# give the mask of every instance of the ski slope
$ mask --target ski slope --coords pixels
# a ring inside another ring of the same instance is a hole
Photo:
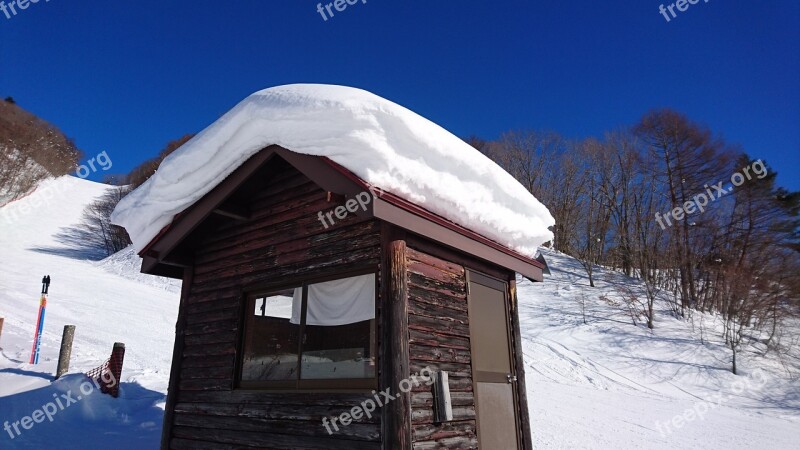
[[[800,358],[797,350],[780,358],[772,352],[763,357],[763,344],[752,343],[739,354],[740,376],[730,374],[730,353],[719,340],[720,325],[713,316],[695,316],[694,323],[673,318],[664,310],[659,310],[654,331],[632,324],[622,305],[618,304],[616,286],[638,289],[636,282],[598,267],[598,287],[591,289],[579,263],[565,255],[544,251],[553,273],[539,284],[518,280],[519,309],[534,447],[548,449],[753,449],[795,449],[800,441]],[[84,206],[103,193],[106,186],[68,176],[46,182],[34,193],[0,209],[0,316],[6,318],[0,341],[0,425],[18,420],[68,391],[78,394],[85,379],[80,373],[100,365],[109,355],[114,342],[125,342],[127,350],[119,400],[94,392],[14,438],[0,428],[0,448],[79,449],[105,445],[119,450],[158,448],[180,290],[174,281],[138,274],[139,259],[130,248],[102,261],[84,247],[78,223]],[[52,276],[40,365],[27,365],[37,313],[41,276]],[[62,329],[65,324],[77,325],[70,375],[52,383]],[[579,299],[586,298],[587,324],[583,324]],[[675,427],[675,416],[689,417],[694,410],[694,417]]]
[[[44,182],[33,194],[0,208],[0,316],[6,318],[0,342],[0,421],[16,421],[52,399],[52,392],[65,392],[70,385],[74,393],[81,379],[73,377],[51,385],[57,362],[62,331],[65,324],[77,325],[70,372],[80,373],[98,366],[108,358],[115,341],[127,344],[120,401],[113,401],[107,396],[96,393],[60,412],[53,420],[38,424],[12,439],[7,431],[0,430],[0,448],[84,448],[105,443],[117,448],[158,448],[164,399],[168,380],[179,294],[177,285],[155,277],[137,278],[132,263],[114,258],[99,262],[91,260],[98,255],[85,249],[79,224],[83,208],[105,191],[107,186],[68,176]],[[41,277],[47,274],[52,278],[41,347],[40,364],[28,365],[41,288]],[[120,276],[119,268],[124,268],[125,275]]]

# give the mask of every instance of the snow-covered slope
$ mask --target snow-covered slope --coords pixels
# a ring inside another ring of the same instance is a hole
[[[108,272],[143,284],[160,288],[175,293],[180,293],[181,286],[181,282],[170,278],[158,277],[141,273],[140,271],[142,260],[135,251],[132,245],[98,262],[96,266]]]
[[[94,394],[59,413],[52,423],[46,421],[12,439],[7,431],[0,430],[0,448],[87,448],[97,444],[120,448],[156,448],[159,440],[164,397],[168,380],[179,295],[174,288],[164,289],[164,280],[129,279],[135,272],[121,276],[108,270],[121,265],[119,256],[99,263],[87,259],[87,250],[81,247],[79,222],[84,207],[103,193],[107,186],[67,176],[44,182],[34,193],[0,209],[0,316],[5,318],[0,344],[0,421],[16,422],[53,398],[52,394],[70,389],[77,395],[80,377],[49,384],[56,366],[63,325],[77,325],[70,372],[82,372],[98,366],[109,357],[114,342],[123,342],[127,346],[122,383],[122,401],[111,402],[105,395]],[[52,280],[46,313],[40,360],[37,366],[27,365],[37,314],[42,276],[48,274]]]
[[[763,357],[764,345],[748,345],[738,356],[739,376],[731,374],[731,353],[720,339],[722,326],[715,316],[695,314],[693,321],[679,320],[669,315],[667,303],[657,303],[658,309],[654,331],[649,330],[640,319],[636,327],[619,298],[618,287],[623,286],[638,292],[642,287],[620,274],[599,269],[595,288],[590,288],[586,274],[577,261],[565,255],[544,250],[552,272],[543,283],[520,282],[518,289],[530,411],[535,448],[550,448],[747,449],[793,449],[800,443],[800,352],[795,345],[791,353],[781,357],[772,352]],[[585,300],[587,321],[584,325],[581,302]]]
[[[621,305],[616,304],[616,286],[638,287],[630,279],[598,269],[598,288],[591,289],[578,262],[558,253],[545,252],[553,272],[542,284],[519,280],[518,288],[531,423],[535,448],[590,449],[794,449],[800,440],[800,361],[797,348],[781,360],[773,353],[761,357],[759,345],[747,347],[739,356],[740,376],[730,374],[730,352],[719,343],[718,323],[710,316],[690,322],[676,320],[660,309],[654,331],[633,324]],[[0,424],[17,421],[70,390],[78,396],[83,379],[79,373],[95,367],[107,358],[115,340],[128,345],[120,400],[92,393],[13,439],[0,428],[0,448],[82,449],[102,446],[120,449],[158,449],[179,296],[176,283],[138,274],[138,257],[129,249],[98,263],[88,260],[78,244],[69,238],[84,206],[103,193],[105,186],[66,176],[43,184],[35,193],[15,203],[16,219],[8,221],[7,208],[0,208],[0,315],[6,319],[0,342]],[[40,365],[27,365],[37,309],[41,277],[49,273],[52,279]],[[52,383],[63,324],[77,324],[71,375],[60,381]],[[588,324],[584,325],[578,301],[585,297]]]
[[[296,152],[328,157],[375,187],[390,192],[524,254],[533,255],[537,246],[553,238],[548,228],[555,223],[549,211],[514,178],[486,156],[436,124],[399,105],[363,90],[344,86],[296,84],[262,90],[251,95],[164,160],[156,173],[145,184],[122,200],[111,219],[126,228],[137,250],[141,250],[176,215],[201,198],[250,157],[265,147],[275,144]]]

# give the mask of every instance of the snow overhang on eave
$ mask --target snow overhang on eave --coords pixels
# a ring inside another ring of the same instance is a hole
[[[536,281],[543,281],[543,265],[538,261],[521,254],[488,238],[448,220],[394,194],[383,192],[375,200],[372,210],[373,216],[458,250],[474,255],[512,270]],[[346,169],[327,158],[322,159],[344,176],[361,186],[363,191],[371,189],[369,185]]]
[[[181,279],[184,268],[191,267],[192,263],[186,256],[173,254],[178,245],[209,215],[222,212],[218,208],[244,182],[275,155],[280,156],[323,189],[348,198],[353,198],[361,192],[369,191],[371,186],[348,170],[325,157],[313,156],[296,153],[276,145],[272,145],[257,153],[201,199],[174,218],[139,254],[143,259],[141,272]],[[368,205],[368,210],[359,214],[380,219],[449,247],[509,269],[536,281],[543,281],[543,265],[537,261],[446,219],[391,193],[383,192]]]

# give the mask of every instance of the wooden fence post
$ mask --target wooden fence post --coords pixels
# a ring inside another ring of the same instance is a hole
[[[0,339],[2,336],[2,331],[3,327],[4,319],[3,317],[0,317]]]
[[[55,380],[68,373],[75,330],[75,325],[65,325],[63,332]]]
[[[121,380],[121,374],[124,360],[125,348],[125,344],[117,342],[114,345],[111,357],[108,364],[108,371],[112,378],[109,380],[104,379],[101,375],[101,391],[110,395],[116,398],[119,394],[119,387]]]

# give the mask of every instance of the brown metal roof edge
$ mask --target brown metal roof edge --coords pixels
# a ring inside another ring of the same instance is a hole
[[[164,235],[172,228],[173,224],[177,222],[180,218],[183,212],[178,212],[173,218],[170,223],[163,227],[148,243],[143,249],[138,252],[139,257],[144,257],[154,244]]]
[[[522,259],[518,256],[503,252],[471,237],[462,234],[429,219],[413,213],[378,197],[374,202],[374,213],[375,217],[432,241],[437,242],[453,249],[516,272],[538,281],[543,281],[542,270],[538,265]]]
[[[397,207],[449,229],[463,236],[477,241],[515,258],[544,270],[544,266],[537,260],[526,256],[480,234],[462,226],[392,193],[381,191],[380,198],[389,203]],[[320,157],[341,173],[355,182],[361,184],[366,190],[371,187],[368,183],[361,179],[346,168],[333,161],[326,157]]]

